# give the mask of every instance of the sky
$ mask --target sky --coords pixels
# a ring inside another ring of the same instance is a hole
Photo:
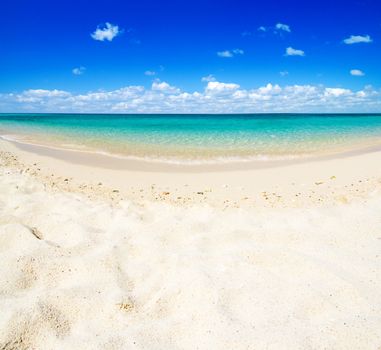
[[[175,113],[231,113],[280,112],[381,112],[381,3],[377,0],[310,0],[277,0],[255,1],[246,0],[138,1],[116,0],[100,1],[2,0],[0,15],[2,34],[0,42],[0,112]]]

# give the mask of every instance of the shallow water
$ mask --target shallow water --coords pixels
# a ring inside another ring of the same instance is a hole
[[[157,159],[172,161],[194,161],[198,162],[246,160],[288,159],[319,154],[340,152],[375,145],[381,141],[381,115],[369,114],[261,114],[239,115],[138,115],[93,114],[0,114],[0,135],[28,142],[68,148],[94,151],[129,157]]]

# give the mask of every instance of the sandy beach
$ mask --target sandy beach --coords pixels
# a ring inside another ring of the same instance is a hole
[[[381,191],[381,152],[375,149],[368,152],[261,167],[254,164],[240,168],[174,168],[155,165],[135,165],[104,157],[0,141],[0,252],[2,264],[0,272],[0,349],[377,349],[381,347]]]
[[[380,1],[307,1],[204,1],[144,0],[76,1],[1,1],[0,128],[0,350],[381,350],[381,78]]]

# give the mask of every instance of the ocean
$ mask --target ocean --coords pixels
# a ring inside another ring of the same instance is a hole
[[[381,114],[231,114],[207,115],[163,114],[141,115],[129,114],[125,115],[115,114],[0,114],[0,134],[3,138],[28,143],[86,151],[106,153],[114,156],[160,160],[166,162],[208,162],[289,159],[357,150],[381,144]]]

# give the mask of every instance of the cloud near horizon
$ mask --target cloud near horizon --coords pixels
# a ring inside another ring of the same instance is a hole
[[[149,89],[142,86],[129,86],[114,90],[90,92],[83,94],[77,94],[61,90],[30,89],[19,93],[0,94],[0,109],[4,112],[29,112],[72,113],[76,112],[91,113],[222,113],[321,112],[379,112],[381,108],[381,90],[376,90],[369,86],[357,91],[343,88],[331,87],[326,87],[319,85],[289,85],[282,87],[276,84],[271,84],[251,89],[244,89],[239,84],[214,81],[209,81],[202,91],[186,92],[165,82],[154,81]]]

